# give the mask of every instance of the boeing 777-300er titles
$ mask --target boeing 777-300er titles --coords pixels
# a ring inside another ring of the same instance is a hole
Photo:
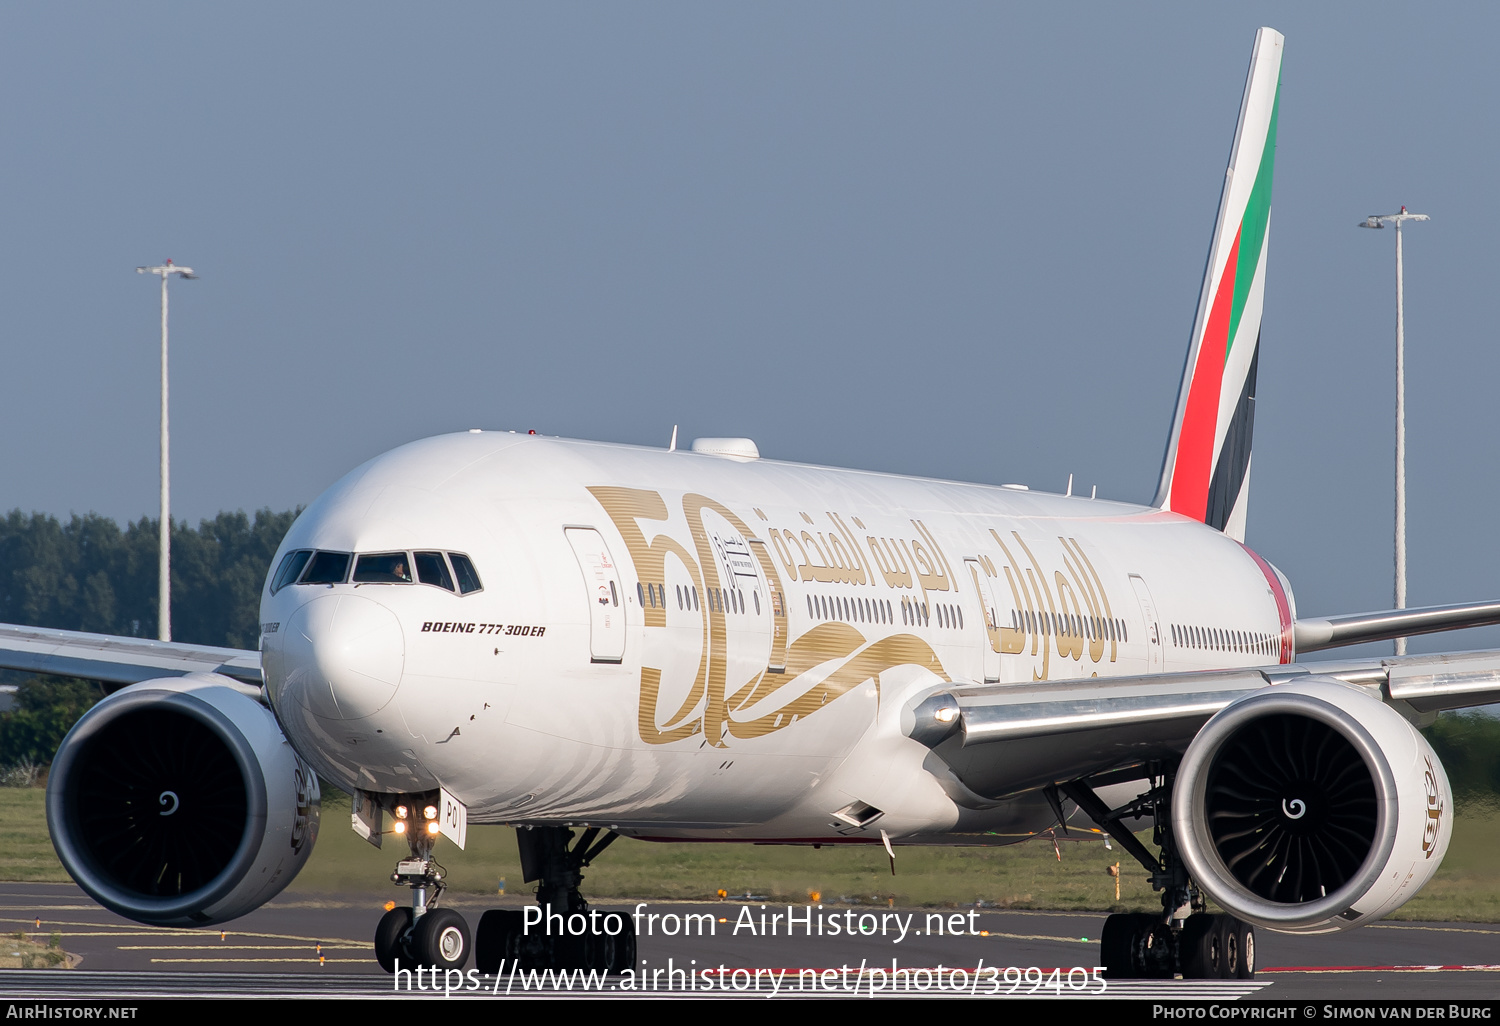
[[[1500,701],[1500,652],[1298,663],[1311,650],[1500,621],[1500,603],[1298,620],[1287,579],[1243,544],[1283,37],[1262,28],[1253,55],[1157,498],[1150,506],[769,461],[746,439],[700,439],[685,453],[482,430],[414,442],[358,467],[310,505],[287,533],[264,589],[259,653],[16,627],[0,628],[0,665],[128,683],[81,718],[52,763],[46,814],[59,857],[79,884],[105,906],[145,924],[211,925],[245,914],[281,891],[308,858],[317,833],[320,779],[354,795],[353,827],[372,843],[403,842],[394,877],[413,897],[377,923],[376,958],[454,968],[468,963],[472,935],[462,916],[440,904],[442,872],[432,855],[440,834],[463,846],[469,823],[513,824],[539,903],[563,914],[585,912],[580,873],[615,838],[817,844],[1001,844],[1091,821],[1141,861],[1162,898],[1161,913],[1110,917],[1100,958],[1113,976],[1248,976],[1254,969],[1253,926],[1295,932],[1342,930],[1386,914],[1414,895],[1439,867],[1453,824],[1447,775],[1417,729],[1440,710]],[[476,967],[574,965],[617,971],[636,965],[630,918],[575,936],[539,935],[515,909],[485,912],[472,939]],[[1160,851],[1148,850],[1126,825],[1153,822]]]

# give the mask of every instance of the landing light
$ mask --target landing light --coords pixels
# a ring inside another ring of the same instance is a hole
[[[439,833],[440,829],[439,824],[434,821],[427,823],[427,832],[431,835],[435,835]]]
[[[408,810],[406,806],[401,805],[396,807],[395,814],[397,818],[403,820],[408,817]]]
[[[424,808],[423,813],[425,819],[430,821],[437,819],[438,811],[436,807],[429,805]]]
[[[405,834],[407,824],[403,821],[399,820],[395,822],[393,829],[396,834]]]
[[[955,707],[951,706],[946,706],[939,709],[934,713],[934,717],[938,722],[945,723],[951,723],[957,718],[959,710]]]

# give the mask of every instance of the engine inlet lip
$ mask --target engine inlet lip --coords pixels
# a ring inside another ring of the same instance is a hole
[[[193,695],[174,691],[149,689],[117,693],[87,712],[67,735],[51,768],[46,795],[46,815],[51,840],[62,865],[80,887],[105,906],[143,922],[157,920],[167,923],[187,917],[205,919],[212,906],[229,895],[254,865],[264,838],[268,812],[267,794],[260,765],[251,746],[238,727],[223,712]],[[79,755],[91,746],[87,743],[125,714],[146,710],[175,712],[194,719],[214,732],[228,746],[246,788],[246,823],[234,855],[217,877],[196,891],[169,898],[152,898],[108,882],[82,843],[75,843],[76,811],[69,808],[68,798]]]
[[[1396,843],[1396,783],[1387,759],[1372,735],[1354,716],[1320,695],[1276,688],[1254,693],[1228,706],[1201,731],[1189,748],[1196,756],[1177,777],[1172,805],[1172,823],[1181,856],[1193,879],[1225,907],[1244,917],[1289,928],[1311,925],[1343,914],[1378,881]],[[1208,774],[1222,746],[1241,728],[1263,716],[1284,714],[1312,719],[1337,730],[1356,749],[1376,785],[1375,842],[1357,872],[1341,888],[1319,900],[1301,904],[1274,903],[1255,894],[1238,881],[1211,844],[1199,844],[1211,836],[1206,816]],[[1338,695],[1349,690],[1342,682],[1309,680],[1291,686],[1339,687]]]

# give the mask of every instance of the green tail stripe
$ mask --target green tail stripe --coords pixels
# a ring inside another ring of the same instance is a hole
[[[1259,262],[1268,226],[1279,108],[1279,81],[1260,163],[1241,223],[1239,260],[1235,278],[1228,337],[1225,352],[1226,363],[1235,340],[1238,326]]]

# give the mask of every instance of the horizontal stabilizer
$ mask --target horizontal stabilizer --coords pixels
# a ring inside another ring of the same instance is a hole
[[[1299,654],[1332,648],[1467,628],[1500,625],[1500,602],[1491,602],[1448,605],[1341,615],[1332,617],[1298,619],[1295,624],[1295,650]]]

